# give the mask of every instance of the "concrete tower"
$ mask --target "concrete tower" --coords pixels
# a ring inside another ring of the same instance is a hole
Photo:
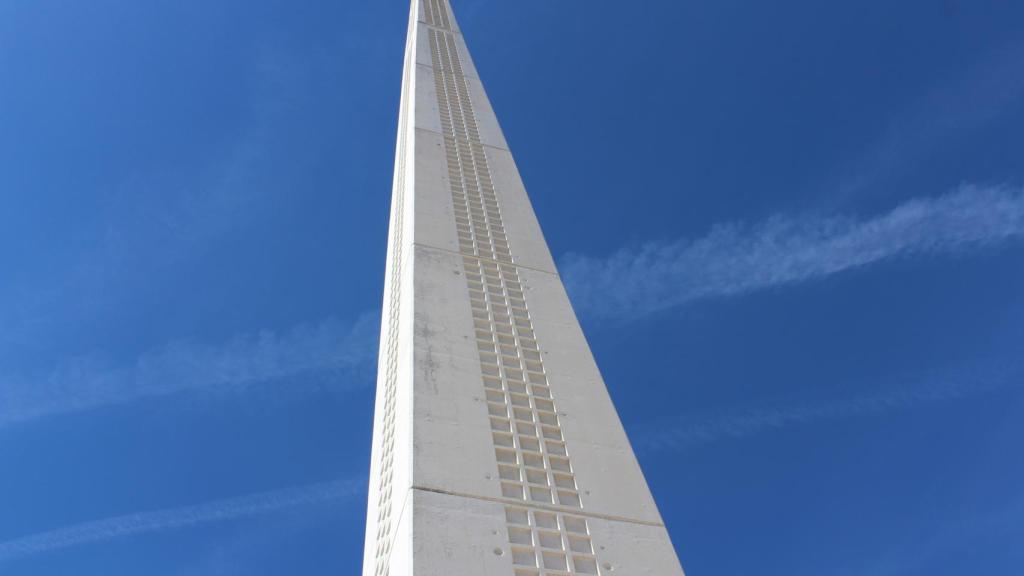
[[[507,145],[447,0],[412,0],[406,48],[388,245],[363,576],[527,576],[580,574],[670,576],[684,573],[567,297]]]

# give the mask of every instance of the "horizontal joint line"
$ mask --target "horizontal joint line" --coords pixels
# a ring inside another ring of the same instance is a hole
[[[437,488],[413,485],[410,490],[415,490],[483,501],[522,507],[534,508],[597,519],[615,521],[657,527],[664,527],[664,524],[612,515],[591,512],[580,509],[505,498],[491,497],[446,490]]]
[[[508,147],[498,146],[481,142],[474,142],[485,148],[489,148],[495,150],[503,151],[511,153],[511,151]],[[442,137],[446,136],[446,132],[435,130],[431,128],[424,127],[414,126],[414,130],[423,131],[442,136]]]
[[[558,277],[558,273],[533,267],[527,266],[513,262],[501,261],[475,255],[471,254],[465,254],[461,252],[418,242],[412,242],[411,245],[435,250],[459,256],[476,259],[493,263],[499,265],[507,265]]]

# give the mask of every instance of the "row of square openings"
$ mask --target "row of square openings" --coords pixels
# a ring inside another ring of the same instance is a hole
[[[479,129],[468,84],[463,77],[458,76],[454,73],[442,70],[435,70],[434,77],[438,100],[438,110],[448,151],[465,161],[483,161],[483,149],[472,145],[480,145]]]
[[[447,144],[454,144],[448,149],[457,155],[453,160],[460,158],[467,160],[481,160],[482,148],[470,148],[470,143],[476,144],[480,143],[478,127],[472,105],[471,99],[457,101],[460,107],[456,110],[450,107],[454,102],[450,100],[446,94],[442,94],[443,104],[438,107],[443,126],[448,128],[442,132]],[[456,122],[452,123],[453,117]]]
[[[470,107],[473,103],[468,100],[464,102],[460,100],[453,102],[443,93],[439,99],[439,113],[442,121],[443,135],[446,145],[446,157],[451,161],[450,165],[457,166],[463,163],[482,163],[486,161],[480,139],[474,112]],[[460,106],[457,110],[449,107],[456,103]]]
[[[554,404],[526,307],[521,283],[515,267],[473,259],[464,259],[478,335],[477,344],[501,483],[501,492],[504,497],[529,500],[535,502],[580,507],[580,499],[572,472]],[[529,337],[516,338],[500,329],[511,326],[528,332]],[[488,308],[485,296],[500,300],[501,307]],[[515,297],[522,307],[507,307],[505,297]],[[488,324],[480,324],[482,313],[486,315]]]
[[[463,70],[461,66],[461,62],[453,36],[450,32],[442,31],[428,30],[428,37],[432,46],[432,63],[436,72],[439,71],[459,79],[464,78]]]
[[[461,250],[465,253],[472,254],[477,253],[479,256],[507,262],[511,261],[510,249],[503,225],[499,216],[491,215],[485,220],[483,216],[471,215],[459,203],[459,198],[458,194],[453,194],[454,205],[453,210],[456,227],[456,232]]]
[[[446,28],[450,28],[450,23],[447,11],[444,5],[444,0],[424,0],[426,21],[428,24]]]
[[[401,280],[403,218],[404,210],[404,172],[405,148],[403,139],[400,151],[400,161],[403,165],[399,171],[399,182],[396,188],[395,212],[392,264],[389,289],[389,302],[386,352],[386,364],[384,382],[384,391],[385,399],[381,419],[382,425],[381,436],[380,477],[378,486],[376,552],[375,574],[382,576],[388,572],[388,557],[392,543],[390,536],[391,526],[390,518],[392,499],[396,391],[397,373],[397,358]]]
[[[514,507],[507,507],[505,511],[512,558],[516,576],[547,576],[573,574],[598,574],[598,563],[585,518],[551,512]]]
[[[434,77],[436,90],[439,103],[439,112],[443,126],[447,129],[442,133],[459,138],[459,143],[464,144],[470,141],[476,143],[480,142],[478,127],[467,81],[461,72],[461,67],[456,66],[456,70],[448,68],[445,56],[436,51],[433,55],[435,62],[439,57],[442,61],[440,66],[435,64]]]

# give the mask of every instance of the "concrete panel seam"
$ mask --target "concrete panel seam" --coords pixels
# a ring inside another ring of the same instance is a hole
[[[482,143],[482,142],[478,144],[484,148],[487,148],[507,152],[511,154],[510,148],[506,147],[497,146],[490,144]],[[420,126],[416,126],[414,129],[418,131],[426,132],[437,135],[444,136],[444,132]],[[427,67],[428,69],[433,70],[433,67]]]
[[[527,266],[513,262],[506,262],[473,255],[472,258],[492,263],[507,266],[512,266],[519,269],[531,271],[556,277],[559,277],[559,273]],[[460,252],[432,245],[419,242],[411,242],[409,246],[415,248],[417,247],[429,250],[433,250],[461,257],[465,255]]]
[[[577,508],[546,504],[540,504],[523,500],[486,496],[446,490],[425,486],[413,485],[410,489],[462,498],[527,508],[539,509],[548,511],[568,514],[601,520],[612,521],[645,526],[664,528],[665,524],[625,517],[588,511]]]

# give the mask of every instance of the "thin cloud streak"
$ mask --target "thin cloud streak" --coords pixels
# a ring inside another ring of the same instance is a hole
[[[77,524],[0,543],[0,563],[11,560],[71,547],[216,522],[262,515],[314,504],[319,505],[344,502],[359,494],[364,484],[360,481],[333,481],[259,493],[183,507],[136,513]]]
[[[941,197],[910,199],[889,212],[871,218],[775,216],[759,224],[727,224],[716,226],[702,239],[649,243],[637,248],[624,248],[605,259],[569,253],[560,262],[564,281],[576,307],[584,314],[602,318],[630,319],[712,297],[730,296],[818,279],[850,269],[890,259],[925,254],[954,254],[1024,236],[1024,193],[1020,188],[964,186]]]
[[[827,189],[836,189],[836,193],[826,199],[833,205],[838,205],[854,197],[862,197],[899,172],[926,159],[941,143],[952,141],[963,135],[993,122],[1016,107],[1024,97],[1024,42],[1018,41],[995,50],[958,77],[952,78],[934,89],[901,118],[891,124],[882,138],[855,163],[847,167],[833,184],[826,185]]]
[[[283,380],[356,388],[370,385],[379,321],[376,313],[366,312],[351,324],[330,318],[313,325],[299,325],[280,333],[269,331],[238,335],[219,345],[173,342],[143,354],[131,365],[111,368],[100,366],[93,358],[80,358],[65,362],[47,374],[34,378],[30,376],[6,377],[0,388],[0,427],[58,414],[82,411],[141,399],[192,390],[213,391],[238,391],[254,385]]]
[[[933,375],[928,383],[829,403],[798,405],[778,408],[754,409],[710,418],[694,419],[652,430],[638,437],[637,445],[640,450],[653,452],[682,450],[688,447],[731,438],[736,439],[797,425],[841,419],[908,408],[919,405],[952,401],[1021,386],[1021,369],[1014,369],[944,377]]]

